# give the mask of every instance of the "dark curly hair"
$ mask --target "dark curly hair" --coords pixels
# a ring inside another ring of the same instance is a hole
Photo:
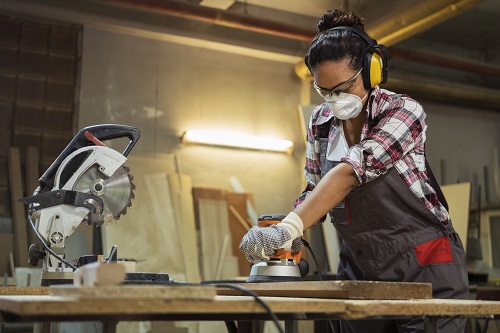
[[[354,70],[359,70],[362,66],[362,57],[368,46],[366,41],[353,32],[346,30],[331,30],[332,28],[342,26],[352,27],[364,32],[364,19],[352,12],[345,12],[337,9],[328,11],[321,17],[317,25],[319,33],[315,37],[311,43],[308,53],[305,58],[305,63],[310,71],[320,64],[326,61],[340,61],[348,58],[350,66]]]

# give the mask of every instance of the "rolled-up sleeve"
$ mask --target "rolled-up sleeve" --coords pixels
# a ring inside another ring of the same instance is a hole
[[[406,154],[414,150],[423,150],[423,145],[425,141],[425,114],[421,105],[415,101],[409,98],[400,98],[391,101],[389,106],[382,112],[376,116],[373,128],[367,130],[360,143],[350,147],[346,156],[341,161],[349,164],[354,168],[360,186],[382,175]]]

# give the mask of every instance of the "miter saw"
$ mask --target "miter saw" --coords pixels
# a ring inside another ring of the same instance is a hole
[[[115,221],[125,214],[134,196],[133,178],[129,173],[129,168],[124,165],[130,152],[140,137],[139,130],[130,126],[111,124],[86,127],[79,132],[39,179],[39,185],[31,197],[24,198],[19,201],[29,205],[29,219],[42,245],[32,244],[29,249],[29,266],[37,266],[39,260],[43,260],[42,271],[42,285],[59,284],[72,279],[72,273],[77,267],[64,258],[65,241],[84,220],[89,225],[96,226]],[[128,144],[121,153],[105,145],[102,141],[118,139],[119,138],[129,139]]]

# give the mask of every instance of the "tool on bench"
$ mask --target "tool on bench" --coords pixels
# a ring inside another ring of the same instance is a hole
[[[262,261],[254,264],[251,269],[250,274],[246,282],[271,282],[294,281],[302,281],[302,278],[307,275],[309,268],[308,264],[302,257],[302,252],[300,251],[292,253],[291,248],[280,248],[271,256],[269,261]],[[285,217],[285,215],[275,214],[270,215],[261,215],[258,219],[258,227],[269,227],[270,225],[277,224]]]
[[[97,226],[117,220],[126,213],[134,196],[133,178],[129,173],[130,169],[124,165],[130,152],[140,137],[139,130],[131,126],[112,124],[84,127],[73,139],[39,179],[39,185],[32,196],[18,200],[28,205],[29,215],[35,232],[42,243],[42,247],[35,243],[30,246],[28,259],[30,266],[37,266],[39,260],[43,260],[42,271],[42,285],[66,283],[73,280],[73,272],[76,267],[64,259],[65,239],[72,234],[83,221],[92,226]],[[105,145],[101,141],[120,139],[129,139],[128,144],[121,153]]]

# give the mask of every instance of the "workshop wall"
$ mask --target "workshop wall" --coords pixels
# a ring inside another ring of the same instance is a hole
[[[300,82],[293,72],[293,65],[200,48],[192,47],[90,28],[86,28],[84,33],[79,123],[79,128],[98,123],[122,123],[137,127],[141,132],[141,138],[131,154],[136,157],[142,155],[154,156],[177,155],[181,171],[193,177],[193,186],[203,186],[230,189],[229,177],[237,177],[246,191],[253,193],[258,211],[264,213],[289,211],[296,196],[300,193],[302,168],[297,161],[303,154],[300,148],[303,141],[298,112],[300,92]],[[273,135],[294,141],[299,146],[295,155],[204,147],[187,146],[180,144],[183,131],[194,128],[232,130],[245,132],[255,135]]]
[[[453,184],[459,182],[472,182],[471,202],[476,204],[478,199],[477,191],[479,185],[481,189],[481,199],[483,206],[499,204],[500,200],[498,193],[500,189],[495,187],[495,179],[500,178],[499,170],[495,170],[495,162],[498,169],[499,160],[494,161],[494,150],[500,150],[500,116],[499,112],[481,110],[455,105],[420,100],[427,114],[427,157],[440,184]]]
[[[130,154],[129,165],[137,187],[131,211],[114,226],[105,227],[106,239],[114,244],[105,244],[105,252],[118,241],[119,257],[147,258],[147,262],[141,263],[140,271],[158,271],[163,269],[173,273],[173,268],[168,269],[164,266],[170,251],[174,252],[179,249],[167,249],[167,245],[172,244],[167,231],[172,221],[163,221],[143,207],[151,207],[154,198],[144,185],[144,177],[157,173],[181,173],[192,177],[192,186],[232,190],[229,179],[236,176],[245,191],[252,194],[257,214],[288,213],[302,189],[303,136],[299,116],[300,81],[293,72],[294,64],[285,63],[173,43],[86,27],[84,31],[78,128],[100,123],[119,123],[137,127],[141,132],[141,138]],[[181,144],[181,136],[185,130],[196,128],[232,130],[258,135],[273,135],[294,141],[297,146],[293,155],[189,145]]]

